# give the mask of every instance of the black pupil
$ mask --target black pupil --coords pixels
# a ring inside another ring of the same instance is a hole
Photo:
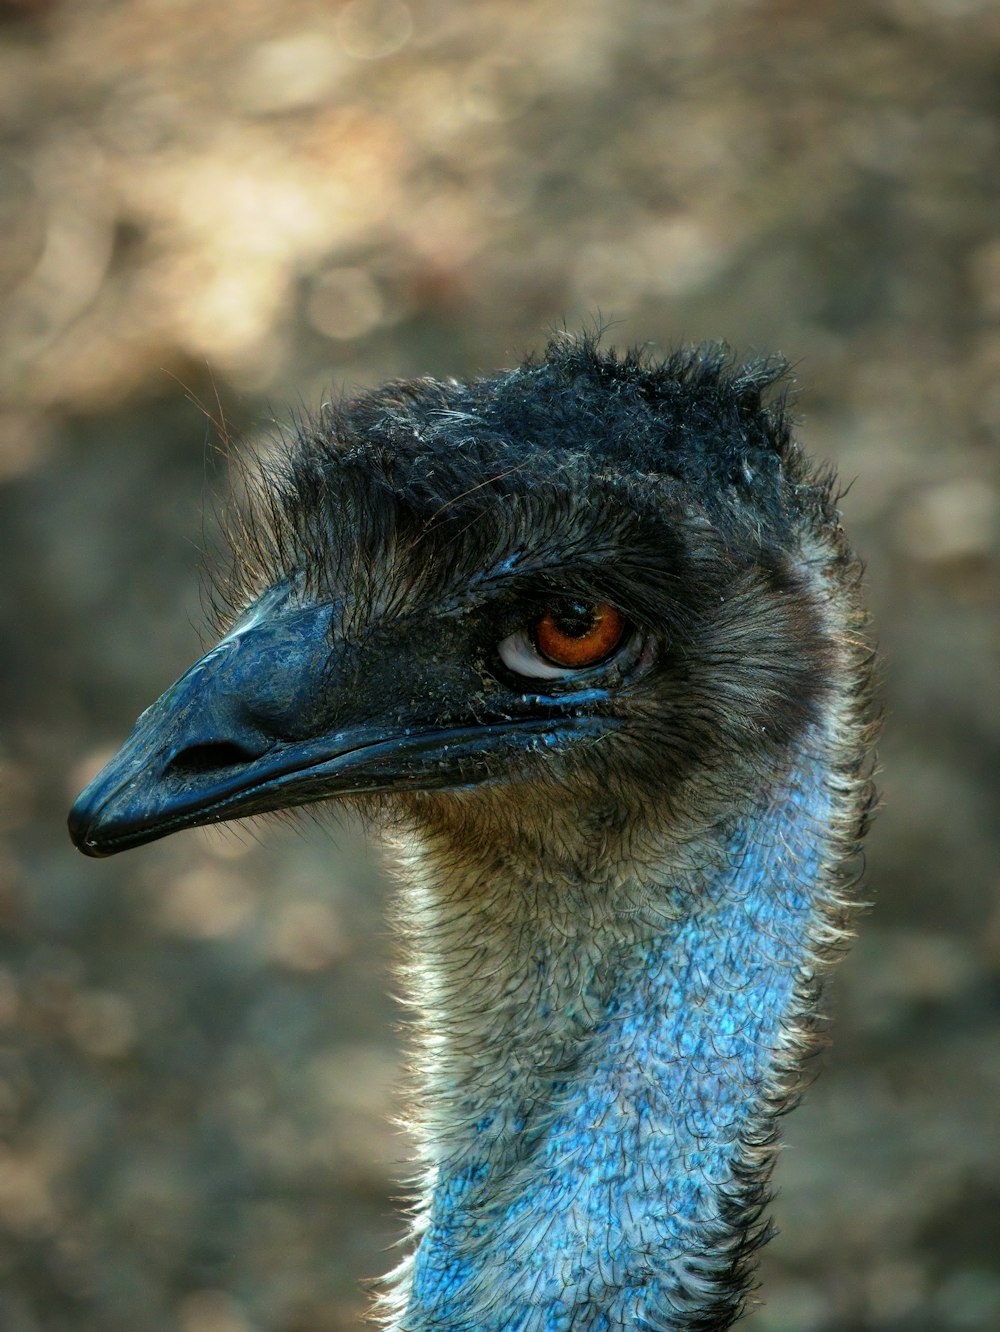
[[[559,632],[571,638],[582,638],[592,631],[599,619],[599,612],[596,606],[578,602],[561,604],[550,612],[552,620]]]

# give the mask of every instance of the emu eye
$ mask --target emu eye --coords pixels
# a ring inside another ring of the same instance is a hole
[[[591,604],[573,603],[567,606],[551,609],[532,626],[535,645],[543,656],[555,665],[579,669],[597,664],[610,654],[621,640],[624,629],[624,621],[621,613],[608,603]]]
[[[502,641],[498,647],[500,658],[509,669],[521,675],[538,678],[563,678],[606,661],[620,645],[625,634],[626,622],[621,612],[608,603],[592,603],[572,602],[552,607],[525,630],[519,630]]]

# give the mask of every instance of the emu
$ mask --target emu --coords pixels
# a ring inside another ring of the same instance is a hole
[[[681,350],[662,362],[563,335],[539,359],[473,382],[407,380],[326,408],[262,467],[236,534],[231,617],[224,637],[143,714],[119,753],[79,798],[69,818],[74,843],[89,856],[109,855],[183,829],[336,797],[390,828],[405,847],[402,913],[417,1020],[416,1126],[422,1175],[407,1256],[388,1281],[381,1314],[395,1332],[554,1332],[558,1330],[726,1328],[745,1310],[761,1243],[779,1120],[800,1092],[802,1057],[813,1047],[819,980],[848,938],[851,870],[870,804],[870,661],[856,564],[840,526],[831,474],[814,470],[793,441],[775,359],[737,366],[720,346]]]

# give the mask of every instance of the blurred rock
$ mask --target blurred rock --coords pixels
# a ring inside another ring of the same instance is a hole
[[[1000,545],[1000,491],[986,479],[969,477],[929,487],[913,498],[900,517],[899,534],[908,555],[920,564],[942,564],[966,558],[982,557],[996,551]]]
[[[157,910],[158,921],[164,930],[196,938],[213,939],[229,935],[247,923],[255,909],[254,896],[242,879],[234,873],[209,865],[202,865],[169,881],[159,899]]]
[[[269,953],[276,961],[294,970],[309,972],[322,970],[346,954],[348,947],[343,928],[336,913],[330,904],[324,902],[299,900],[284,904],[271,928]]]
[[[337,15],[336,31],[345,51],[350,55],[363,60],[382,59],[400,50],[409,40],[413,31],[413,21],[410,7],[399,0],[350,0]]]
[[[235,1300],[222,1291],[202,1291],[187,1296],[181,1303],[178,1310],[179,1332],[254,1332],[254,1325],[249,1322]]]

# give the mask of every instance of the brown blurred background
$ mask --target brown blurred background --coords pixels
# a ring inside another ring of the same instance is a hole
[[[339,389],[417,373],[476,375],[541,346],[549,327],[614,317],[615,344],[725,337],[740,351],[782,350],[796,362],[802,439],[852,482],[845,519],[869,568],[870,600],[886,659],[883,809],[869,843],[871,911],[835,984],[833,1048],[805,1107],[788,1121],[776,1215],[783,1232],[763,1261],[765,1307],[746,1325],[757,1330],[1000,1328],[1000,1084],[996,629],[1000,396],[1000,11],[993,0],[349,0],[119,0],[0,0],[0,689],[0,1024],[7,1048],[0,1071],[0,1327],[5,1332],[336,1332],[358,1324],[362,1280],[388,1266],[406,1141],[388,1125],[398,1061],[383,869],[359,831],[312,826],[186,834],[107,863],[83,860],[63,833],[67,803],[148,702],[199,652],[201,515],[228,492],[217,427],[243,436]]]

